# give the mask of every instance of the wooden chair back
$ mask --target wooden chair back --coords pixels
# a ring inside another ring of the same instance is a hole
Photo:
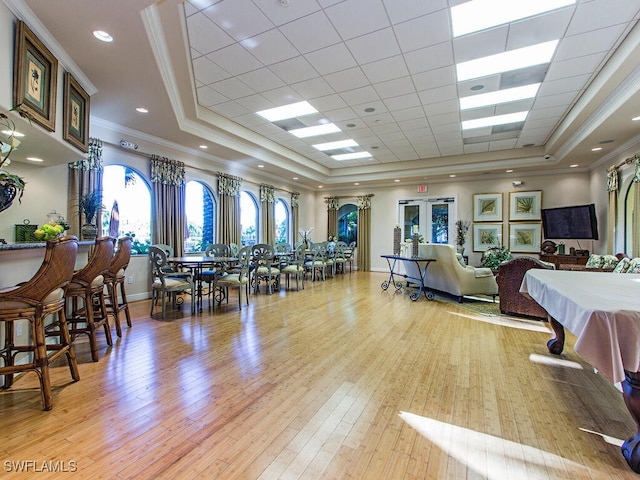
[[[126,236],[118,239],[117,250],[113,257],[107,273],[111,276],[116,276],[121,269],[126,269],[130,261],[132,249],[132,241],[131,237]]]
[[[104,236],[96,239],[94,249],[86,265],[81,269],[74,273],[72,281],[79,284],[90,285],[98,276],[103,274],[108,271],[114,256],[115,238],[108,236]]]

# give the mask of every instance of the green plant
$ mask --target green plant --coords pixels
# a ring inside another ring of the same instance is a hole
[[[455,222],[456,232],[456,245],[460,246],[464,246],[470,224],[469,220],[458,220]]]
[[[94,218],[99,210],[105,208],[102,202],[102,193],[98,191],[93,191],[86,194],[79,195],[78,205],[79,209],[83,214],[87,223],[93,224]]]
[[[22,178],[15,174],[10,174],[5,168],[11,163],[10,156],[13,151],[22,143],[17,139],[15,122],[8,117],[5,113],[0,113],[0,131],[2,129],[3,137],[0,141],[0,183],[7,184],[13,184],[19,193],[18,200],[20,203],[25,187],[25,183]],[[12,108],[10,111],[16,111],[22,118],[26,118],[30,123],[30,118],[29,114],[20,109],[20,105]]]
[[[497,246],[491,248],[484,252],[481,261],[482,265],[495,271],[503,261],[509,260],[513,258],[511,253],[506,246],[497,245]]]

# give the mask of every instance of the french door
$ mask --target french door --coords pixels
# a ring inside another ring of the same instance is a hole
[[[411,239],[415,229],[423,238],[423,242],[436,243],[453,243],[455,239],[454,234],[454,226],[457,218],[456,197],[425,197],[418,199],[403,199],[398,201],[399,207],[399,220],[403,233],[403,240]]]

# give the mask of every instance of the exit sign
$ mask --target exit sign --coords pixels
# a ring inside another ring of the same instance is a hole
[[[417,187],[417,192],[419,193],[423,193],[427,192],[427,185],[420,185],[418,186]]]

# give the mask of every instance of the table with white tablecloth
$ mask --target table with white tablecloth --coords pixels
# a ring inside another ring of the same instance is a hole
[[[532,269],[526,272],[520,291],[535,300],[547,311],[550,323],[556,336],[548,342],[549,351],[558,355],[564,349],[564,327],[577,337],[574,350],[592,365],[611,382],[622,382],[625,402],[638,426],[638,434],[625,442],[621,450],[633,470],[640,473],[640,274],[626,274],[595,272]]]

